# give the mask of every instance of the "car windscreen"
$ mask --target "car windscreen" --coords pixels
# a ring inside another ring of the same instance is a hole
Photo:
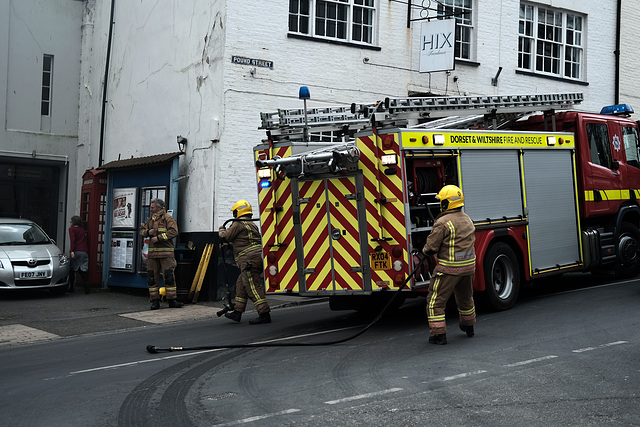
[[[35,224],[0,224],[0,245],[19,245],[42,244],[49,244],[51,242],[47,235]]]

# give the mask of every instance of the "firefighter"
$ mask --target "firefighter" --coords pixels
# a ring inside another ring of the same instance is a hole
[[[475,271],[475,228],[470,218],[462,210],[464,203],[464,197],[461,189],[453,185],[445,185],[435,197],[439,200],[441,213],[437,216],[432,231],[429,235],[422,251],[426,256],[437,255],[438,262],[435,268],[429,287],[427,299],[427,311],[430,333],[429,343],[441,345],[447,344],[446,332],[445,309],[449,297],[454,293],[459,315],[459,328],[471,338],[474,334],[474,325],[476,321],[475,307],[473,297],[473,283]]]
[[[236,284],[236,293],[234,311],[225,313],[225,317],[239,323],[242,315],[246,308],[248,298],[252,301],[259,315],[258,317],[248,322],[253,325],[271,322],[270,309],[264,293],[261,275],[263,265],[261,252],[262,248],[260,231],[257,226],[252,220],[252,209],[250,203],[245,200],[239,200],[231,207],[235,220],[227,230],[223,225],[219,229],[219,234],[221,238],[232,244],[235,261],[240,271]]]
[[[177,223],[173,217],[166,212],[164,200],[155,197],[150,203],[151,216],[142,227],[140,233],[144,238],[149,237],[147,268],[147,281],[151,303],[151,310],[159,309],[160,295],[159,290],[160,274],[163,273],[167,301],[170,308],[179,308],[184,305],[177,301],[177,289],[175,281],[174,270],[177,264],[175,259],[173,239],[178,235]]]

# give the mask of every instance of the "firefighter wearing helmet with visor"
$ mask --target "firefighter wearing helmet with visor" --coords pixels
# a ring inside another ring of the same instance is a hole
[[[270,308],[266,299],[261,275],[263,266],[261,236],[258,227],[252,220],[252,209],[250,203],[245,200],[238,200],[231,209],[235,219],[228,229],[223,226],[219,227],[219,236],[225,241],[232,244],[234,257],[236,264],[241,271],[236,283],[236,293],[234,311],[225,313],[225,317],[240,323],[242,314],[246,308],[248,298],[252,301],[259,316],[249,321],[250,324],[271,323]]]
[[[429,287],[427,299],[427,312],[430,331],[429,343],[442,345],[447,343],[446,331],[445,308],[449,297],[454,293],[459,315],[459,328],[471,338],[474,334],[474,325],[476,321],[475,307],[473,297],[473,285],[476,259],[474,247],[475,239],[475,227],[469,216],[462,211],[464,204],[464,197],[461,189],[453,185],[445,185],[435,197],[440,201],[441,212],[436,218],[431,232],[422,251],[426,255],[436,255],[438,260]]]

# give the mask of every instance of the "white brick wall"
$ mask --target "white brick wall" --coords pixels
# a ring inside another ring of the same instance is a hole
[[[519,1],[478,2],[475,28],[477,35],[475,64],[459,64],[451,73],[418,74],[420,23],[416,22],[407,30],[407,4],[379,0],[378,38],[380,51],[287,37],[288,2],[248,2],[244,0],[229,0],[211,5],[193,0],[168,0],[158,4],[143,0],[139,2],[118,2],[111,68],[104,161],[176,151],[176,135],[188,137],[187,154],[181,158],[181,173],[190,177],[180,183],[181,231],[213,231],[229,217],[231,204],[242,197],[257,204],[252,147],[266,136],[259,129],[259,112],[303,106],[297,96],[299,86],[309,86],[311,93],[310,106],[371,102],[389,96],[406,96],[410,90],[441,94],[511,94],[553,92],[585,92],[585,102],[581,108],[594,111],[614,99],[615,8],[603,8],[600,1],[549,0],[540,2],[586,15],[586,86],[559,80],[516,74]],[[85,46],[84,67],[91,70],[91,78],[85,78],[86,94],[81,100],[84,115],[81,121],[81,135],[89,149],[79,170],[97,165],[96,131],[101,75],[103,69],[109,8],[101,2],[88,1],[93,10],[93,44]],[[273,69],[245,65],[231,64],[233,55],[273,61]],[[491,81],[500,66],[504,67],[496,87]]]

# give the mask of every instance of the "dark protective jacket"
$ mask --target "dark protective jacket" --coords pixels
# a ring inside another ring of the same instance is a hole
[[[239,258],[247,254],[255,252],[261,255],[261,237],[260,232],[255,222],[251,221],[249,216],[244,216],[233,222],[231,226],[227,229],[223,227],[218,228],[220,237],[232,243],[234,256],[237,264]]]
[[[437,254],[438,262],[436,269],[442,273],[454,275],[466,275],[475,273],[475,252],[474,248],[475,238],[475,227],[468,215],[459,208],[441,212],[436,219],[432,231],[427,238],[427,241],[423,249],[423,254],[428,255]]]
[[[174,246],[173,239],[178,236],[178,231],[177,224],[174,218],[163,209],[151,215],[151,216],[142,227],[140,233],[144,237],[158,237],[157,243],[152,243],[150,238],[149,244],[148,257],[153,258],[174,257]],[[155,229],[156,233],[152,236],[148,235],[150,229]]]

